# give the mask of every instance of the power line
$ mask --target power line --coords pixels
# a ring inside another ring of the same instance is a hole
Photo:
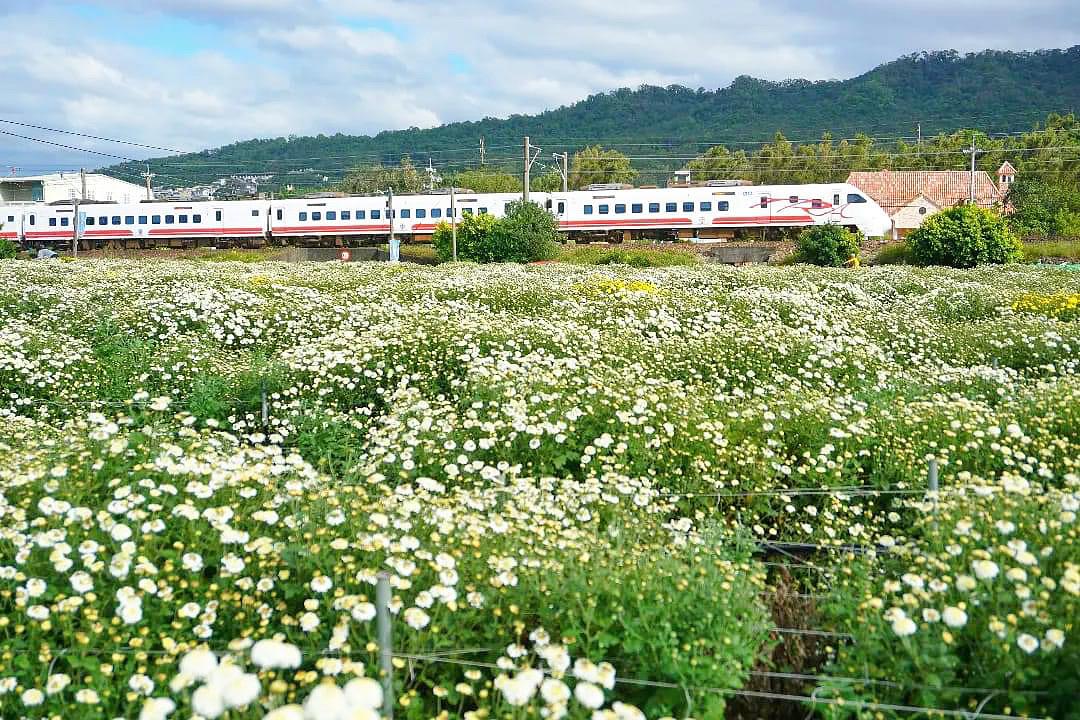
[[[131,158],[94,150],[72,146],[39,138],[19,134],[9,131],[0,129],[0,134],[7,135],[29,141],[45,144],[79,152],[88,153],[111,158],[118,159],[128,162],[142,162]]]
[[[15,125],[35,129],[65,134],[97,140],[145,148],[149,149],[162,150],[175,153],[184,153],[185,151],[164,147],[139,143],[137,142],[97,136],[79,132],[54,128],[0,118],[0,123]]]

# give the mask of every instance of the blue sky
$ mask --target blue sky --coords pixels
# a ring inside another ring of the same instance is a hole
[[[1076,0],[908,0],[904,4],[874,0],[807,3],[802,0],[664,0],[545,0],[101,0],[97,1],[41,0],[0,6],[0,66],[4,67],[0,118],[193,151],[249,138],[322,133],[361,133],[539,111],[580,100],[591,93],[644,83],[716,88],[743,74],[774,80],[796,77],[819,79],[851,77],[902,54],[925,49],[1031,49],[1072,46],[1080,42],[1080,9]],[[108,159],[0,135],[0,173],[19,166],[21,173],[104,165]],[[159,152],[0,124],[0,129],[139,159]]]

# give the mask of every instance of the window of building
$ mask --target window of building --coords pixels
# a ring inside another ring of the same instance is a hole
[[[175,221],[175,216],[173,215],[167,215],[169,214],[165,215],[165,223],[168,224],[173,224]]]
[[[49,226],[52,227],[56,227],[57,225],[57,218],[53,217],[49,218]]]
[[[194,223],[198,224],[202,222],[201,214],[194,214],[192,217],[193,224]]]
[[[148,216],[139,216],[138,220],[138,224],[143,225],[147,224],[148,220]]]
[[[615,204],[615,214],[626,214],[626,204]]]
[[[161,224],[161,215],[152,215],[151,220],[152,224]]]
[[[215,210],[215,221],[219,221],[218,222],[222,221],[222,212],[221,210],[217,210],[216,212]]]
[[[62,218],[61,219],[61,226],[66,227],[68,227],[70,223],[69,222],[69,218],[65,217],[64,217]]]
[[[670,202],[665,204],[665,212],[678,212],[678,204],[674,202]]]
[[[381,210],[372,210],[370,214],[370,219],[376,220],[381,218]],[[362,218],[363,211],[358,211],[358,217]]]
[[[585,205],[584,208],[584,213],[585,215],[589,215],[593,214],[593,206],[591,205]]]
[[[335,211],[327,211],[326,214],[326,220],[331,221],[336,220],[337,218],[337,212]]]
[[[717,211],[729,211],[729,201],[717,201]]]
[[[135,217],[133,216],[126,216],[125,219],[125,224],[128,225],[134,225],[135,223]]]
[[[862,195],[856,194],[847,194],[847,201],[850,203],[866,203],[867,201]]]
[[[188,215],[184,214],[182,214],[177,217],[180,224],[187,224],[188,220]]]
[[[442,214],[442,208],[433,208],[431,211],[431,218],[436,219],[440,218]]]
[[[712,202],[710,201],[699,202],[699,210],[703,212],[712,212]]]
[[[418,219],[423,219],[427,217],[427,209],[417,209],[415,217]]]
[[[635,203],[631,205],[631,209],[632,213],[639,214],[643,212],[643,204],[639,203]]]
[[[115,225],[120,225],[121,223],[121,216],[112,216],[112,224]]]
[[[305,211],[300,211],[298,217],[299,221],[307,221],[308,217],[308,213]]]
[[[648,208],[648,213],[660,213],[660,203],[649,203]]]
[[[609,214],[609,205],[605,204],[600,204],[598,207],[599,214]]]
[[[561,214],[565,213],[565,208],[566,206],[565,201],[559,201],[557,204],[557,214]]]
[[[321,221],[322,217],[322,211],[313,211],[311,214],[312,221]]]
[[[920,206],[918,210],[919,215],[925,215],[927,212],[927,208],[924,206]]]

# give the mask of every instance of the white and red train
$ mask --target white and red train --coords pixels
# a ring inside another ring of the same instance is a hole
[[[387,238],[393,225],[395,235],[405,241],[429,239],[438,223],[451,220],[451,197],[444,192],[393,197],[393,218],[385,196],[209,202],[143,202],[135,204],[90,204],[75,206],[32,204],[0,206],[0,235],[25,247],[70,247],[77,235],[82,249],[110,245],[141,247],[198,243],[219,245],[304,244],[358,245]],[[609,189],[601,186],[572,192],[532,193],[529,199],[549,209],[558,219],[560,230],[576,240],[629,240],[643,238],[706,240],[732,237],[739,231],[835,224],[856,228],[868,236],[881,236],[891,228],[889,216],[859,189],[846,183],[772,186],[723,185],[676,188]],[[503,215],[508,204],[521,198],[516,194],[481,194],[462,191],[455,194],[454,203],[458,219],[469,214]]]

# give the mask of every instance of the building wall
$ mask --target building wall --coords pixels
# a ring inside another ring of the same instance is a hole
[[[138,202],[146,198],[145,187],[136,184],[97,174],[87,174],[86,179],[86,199],[122,203]],[[57,178],[44,181],[44,202],[50,202],[75,199],[81,197],[81,180],[78,173],[65,173]]]
[[[902,237],[920,226],[923,221],[941,209],[924,197],[920,196],[912,200],[909,204],[893,213],[891,217],[894,224],[896,237]]]

